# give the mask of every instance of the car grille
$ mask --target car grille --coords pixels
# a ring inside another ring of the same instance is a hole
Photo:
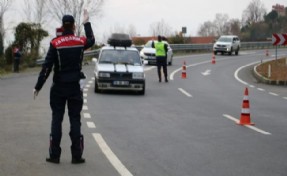
[[[226,45],[217,45],[217,47],[221,47],[222,48],[226,47]]]
[[[132,73],[111,73],[110,77],[111,75],[111,79],[132,79]]]
[[[153,53],[143,53],[147,56],[155,56],[155,54]]]

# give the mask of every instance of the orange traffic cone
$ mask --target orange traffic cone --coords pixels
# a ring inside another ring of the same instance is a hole
[[[214,53],[213,52],[212,59],[212,64],[215,64],[216,62]]]
[[[187,78],[186,71],[186,62],[184,61],[182,68],[182,76],[181,74],[182,79],[186,79]]]
[[[266,52],[266,56],[269,56],[269,52],[267,48]]]
[[[237,124],[242,125],[253,125],[255,124],[251,122],[250,114],[250,110],[248,93],[248,89],[246,86],[244,95],[243,99],[242,108],[240,122]]]

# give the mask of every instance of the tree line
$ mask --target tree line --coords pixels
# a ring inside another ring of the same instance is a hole
[[[4,48],[4,44],[5,38],[7,34],[8,29],[11,28],[5,20],[5,15],[9,10],[12,11],[11,7],[12,7],[15,0],[0,0],[0,72],[6,70],[11,70],[11,65],[13,61],[13,55],[12,53],[13,47],[17,45],[20,49],[22,54],[22,66],[34,66],[36,61],[36,60],[40,58],[41,42],[45,37],[49,36],[49,32],[43,29],[46,28],[51,28],[51,22],[56,20],[60,24],[64,14],[70,14],[74,16],[76,25],[76,34],[79,35],[82,33],[82,19],[81,17],[84,9],[89,10],[90,20],[96,17],[101,15],[101,11],[104,1],[105,0],[66,0],[62,1],[56,0],[23,0],[22,2],[25,6],[21,6],[22,10],[15,12],[21,14],[23,21],[15,27],[13,28],[14,34],[14,40],[9,42],[8,47]],[[3,26],[5,22],[6,26]],[[55,36],[56,30],[54,34]]]
[[[287,8],[285,8],[285,16],[278,14],[278,12],[274,10],[268,13],[267,12],[263,4],[260,0],[252,0],[251,2],[243,12],[242,20],[236,19],[229,19],[228,14],[216,14],[215,19],[211,21],[204,22],[199,28],[198,35],[203,36],[215,36],[217,37],[221,35],[228,34],[238,35],[243,41],[265,41],[271,38],[273,33],[286,33],[287,29]]]

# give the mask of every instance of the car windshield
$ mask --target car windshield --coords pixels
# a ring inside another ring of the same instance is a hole
[[[220,37],[218,40],[218,41],[223,42],[232,42],[232,38],[226,37]]]
[[[125,50],[116,50],[112,49],[110,50],[103,50],[100,56],[99,63],[107,63],[120,64],[137,65],[141,65],[139,53],[135,51]]]

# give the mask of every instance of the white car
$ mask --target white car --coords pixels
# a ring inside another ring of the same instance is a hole
[[[230,56],[234,51],[236,56],[237,55],[238,55],[241,45],[240,46],[240,41],[238,37],[239,36],[231,35],[223,35],[225,36],[221,36],[215,43],[213,47],[213,51],[215,55],[219,52],[223,53],[221,54],[228,53]]]
[[[113,46],[106,46],[100,49],[99,58],[94,58],[93,60],[95,63],[95,69],[94,73],[95,77],[95,86],[94,90],[96,94],[103,90],[128,90],[135,91],[142,95],[146,94],[145,93],[145,75],[144,71],[143,64],[140,58],[139,52],[136,48],[132,47],[128,41],[124,38],[125,42],[121,42],[121,39],[112,39],[109,41],[113,41]]]
[[[156,64],[155,48],[152,48],[152,40],[151,40],[147,42],[141,50],[140,53],[141,59],[148,61],[148,64]],[[169,42],[164,41],[162,41],[168,45],[167,59],[167,63],[168,65],[172,65],[173,56],[173,52],[172,49],[168,43]],[[153,42],[157,42],[156,40]]]

